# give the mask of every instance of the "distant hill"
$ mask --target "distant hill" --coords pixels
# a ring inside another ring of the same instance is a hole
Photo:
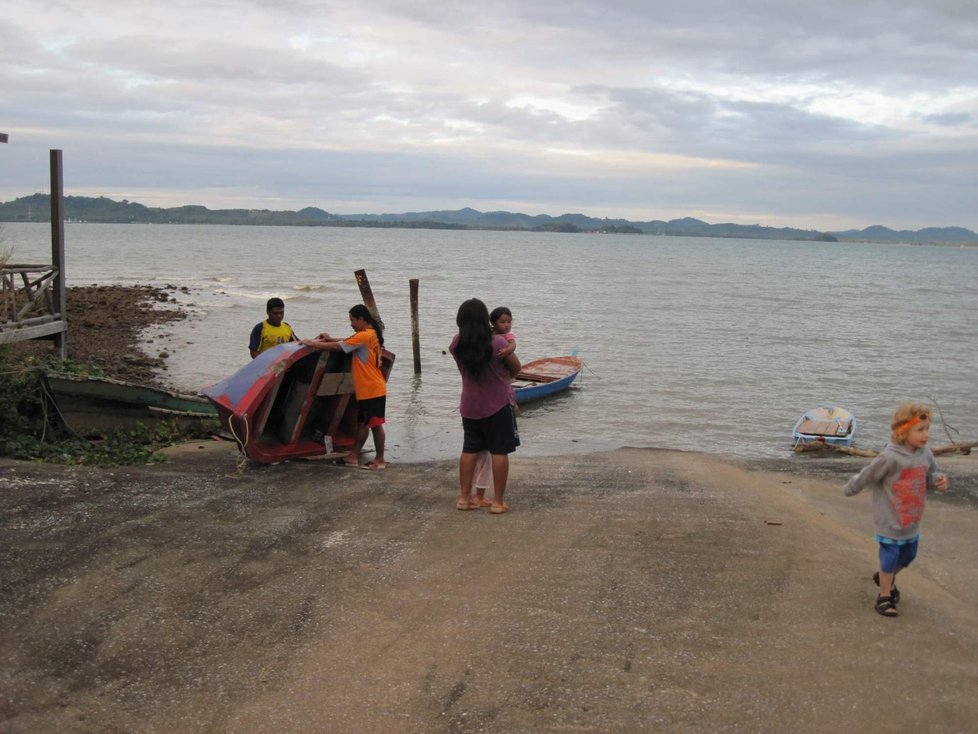
[[[203,206],[192,205],[170,208],[154,208],[126,200],[117,201],[104,197],[65,196],[64,206],[66,220],[103,223],[204,224],[266,225],[319,225],[337,220],[334,216],[320,209],[310,207],[297,211],[282,211],[235,209],[211,210]],[[0,204],[0,221],[32,221],[45,222],[50,220],[50,200],[48,194],[36,194]]]
[[[916,231],[897,231],[878,225],[861,230],[834,232],[725,223],[712,224],[690,217],[670,220],[632,221],[622,219],[596,218],[577,213],[568,213],[555,217],[548,215],[530,215],[503,211],[481,212],[471,208],[457,210],[377,214],[336,215],[315,207],[281,211],[245,209],[226,209],[212,210],[198,204],[169,208],[156,208],[125,200],[117,201],[104,197],[66,196],[65,201],[65,218],[75,221],[110,223],[195,224],[372,227],[522,230],[572,233],[583,232],[813,241],[868,241],[885,242],[978,244],[978,234],[961,227],[926,228]],[[0,204],[0,222],[48,221],[50,212],[49,196],[45,194],[36,194]]]
[[[451,223],[469,228],[577,232],[600,232],[686,236],[729,237],[760,239],[774,239],[805,240],[830,239],[827,234],[811,230],[765,227],[758,225],[711,224],[692,218],[639,222],[621,219],[595,218],[573,212],[555,217],[547,215],[530,215],[500,211],[482,213],[469,207],[455,211],[435,211],[392,214],[368,214],[340,215],[344,220],[385,223],[432,221]]]
[[[958,227],[930,227],[915,231],[909,230],[896,231],[881,225],[874,225],[860,230],[849,230],[833,233],[841,241],[861,241],[884,242],[917,243],[954,243],[967,244],[978,243],[978,235],[969,229]]]

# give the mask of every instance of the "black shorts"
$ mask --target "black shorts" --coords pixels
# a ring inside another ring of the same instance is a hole
[[[358,400],[358,422],[372,428],[380,425],[385,424],[386,396],[380,396],[374,398]]]
[[[508,454],[513,452],[520,443],[514,410],[512,406],[508,404],[489,417],[478,419],[462,418],[464,432],[463,453],[477,453],[481,451],[488,450],[490,454]]]

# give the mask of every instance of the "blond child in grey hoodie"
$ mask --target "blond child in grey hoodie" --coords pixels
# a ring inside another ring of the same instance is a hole
[[[948,478],[939,472],[932,451],[926,447],[932,417],[930,408],[922,404],[906,403],[897,408],[891,422],[891,439],[879,456],[859,473],[850,479],[844,491],[846,496],[853,496],[868,486],[872,488],[874,522],[879,551],[880,570],[873,578],[880,588],[874,607],[880,615],[896,618],[900,594],[895,585],[895,575],[916,558],[919,538],[919,522],[923,515],[927,489],[946,491],[949,485]]]

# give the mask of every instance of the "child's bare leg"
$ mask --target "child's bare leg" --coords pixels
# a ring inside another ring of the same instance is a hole
[[[880,596],[890,596],[892,592],[892,588],[894,584],[896,573],[890,572],[879,571],[879,580]]]
[[[491,464],[490,455],[488,451],[481,451],[476,455],[477,457],[474,470],[473,485],[476,501],[481,506],[486,506],[492,504],[485,497],[486,490],[489,488],[491,480],[490,476]]]

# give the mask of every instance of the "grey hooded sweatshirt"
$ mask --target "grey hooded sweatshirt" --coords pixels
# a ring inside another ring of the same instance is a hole
[[[853,496],[868,486],[872,487],[875,530],[877,535],[896,540],[911,540],[919,533],[918,524],[923,514],[927,489],[934,489],[934,476],[938,469],[932,451],[927,447],[917,450],[892,441],[887,444],[882,453],[859,473],[850,479],[844,491],[845,496]]]

